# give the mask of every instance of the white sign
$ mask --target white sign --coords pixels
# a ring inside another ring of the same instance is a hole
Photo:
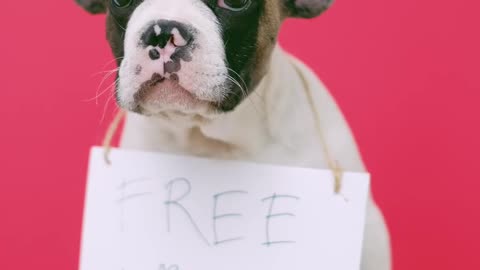
[[[255,164],[241,162],[212,160],[152,153],[113,150],[110,157],[113,164],[107,165],[103,158],[103,148],[93,148],[90,159],[80,266],[81,270],[294,270],[302,269],[331,270],[358,270],[360,266],[361,250],[369,185],[369,174],[345,173],[341,195],[334,195],[334,181],[331,171]]]

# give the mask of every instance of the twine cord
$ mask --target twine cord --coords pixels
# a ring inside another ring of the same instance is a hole
[[[314,120],[315,124],[315,128],[319,138],[319,140],[322,145],[329,169],[333,172],[334,182],[334,190],[335,194],[339,195],[341,191],[342,187],[343,170],[340,166],[339,162],[333,158],[330,151],[321,126],[320,115],[319,111],[315,105],[312,90],[308,87],[304,77],[302,75],[301,77],[305,86],[305,90],[309,104],[313,113]]]
[[[109,157],[112,147],[112,142],[114,135],[115,135],[122,120],[125,116],[126,115],[125,111],[121,110],[119,110],[110,124],[107,130],[107,132],[104,138],[103,142],[104,154],[104,158],[105,162],[109,165],[111,165],[111,161],[110,161]]]

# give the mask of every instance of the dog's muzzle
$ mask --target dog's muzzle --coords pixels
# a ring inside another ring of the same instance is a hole
[[[228,88],[228,72],[225,61],[225,51],[218,21],[215,15],[202,1],[194,0],[177,0],[173,1],[155,0],[142,1],[136,8],[131,16],[125,31],[124,44],[124,56],[120,66],[117,99],[123,108],[151,115],[155,115],[161,112],[177,111],[190,112],[208,111],[223,99]]]

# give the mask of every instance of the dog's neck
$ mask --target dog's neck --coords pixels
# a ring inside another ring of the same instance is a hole
[[[296,104],[306,104],[302,102],[297,102],[302,86],[302,80],[291,63],[288,55],[277,47],[272,54],[269,70],[255,90],[234,111],[217,116],[213,120],[203,121],[195,121],[185,120],[190,116],[169,115],[169,119],[148,117],[132,114],[128,114],[126,126],[122,142],[122,147],[151,151],[159,151],[219,158],[236,158],[242,156],[255,155],[274,141],[284,141],[278,136],[289,136],[290,126],[295,124],[291,121],[298,121],[298,108],[292,107]]]

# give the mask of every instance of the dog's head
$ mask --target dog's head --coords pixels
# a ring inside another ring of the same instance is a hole
[[[276,42],[278,31],[283,20],[288,17],[297,17],[310,18],[319,15],[329,7],[333,0],[75,0],[90,13],[107,13],[107,37],[119,66],[116,95],[119,105],[126,109],[148,115],[155,115],[170,111],[177,111],[186,114],[198,114],[202,115],[233,110],[256,86],[268,69],[269,58]]]

